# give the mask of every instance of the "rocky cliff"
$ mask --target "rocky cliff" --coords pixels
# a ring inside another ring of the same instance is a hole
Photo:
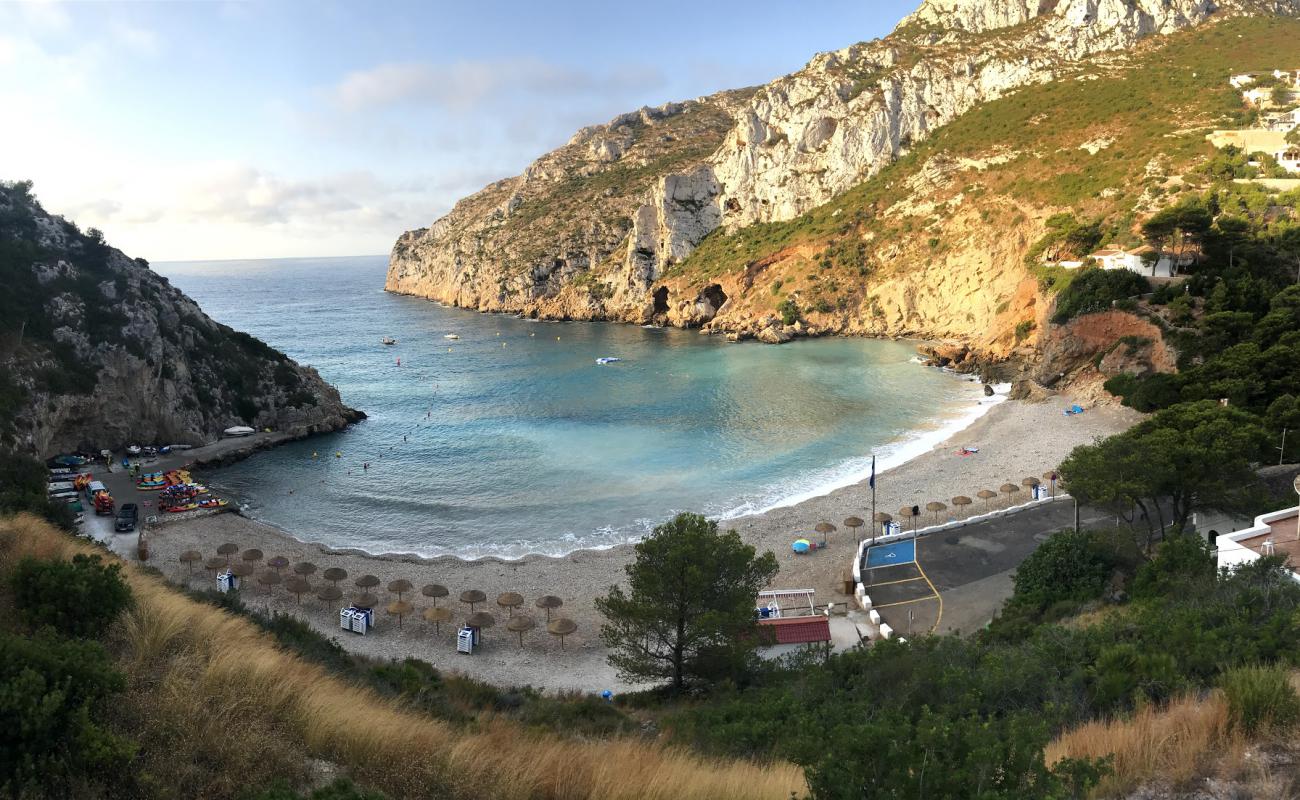
[[[951,247],[938,260],[923,250],[908,271],[897,269],[897,258],[918,256],[914,241],[861,243],[897,251],[887,271],[866,257],[829,258],[840,287],[873,273],[883,285],[833,304],[798,326],[775,323],[770,264],[795,256],[822,259],[826,243],[806,251],[752,248],[743,243],[764,236],[770,226],[801,219],[865,183],[971,110],[1026,88],[1063,80],[1092,80],[1125,68],[1134,52],[1151,50],[1143,41],[1222,19],[1251,15],[1300,16],[1298,0],[928,0],[887,38],[816,56],[804,69],[759,88],[632,115],[578,134],[566,147],[539,160],[524,175],[494,185],[460,203],[433,227],[404,234],[393,250],[387,288],[472,308],[567,318],[599,318],[696,326],[777,340],[809,331],[1003,338],[1020,319],[1002,314],[1011,303],[1032,317],[1022,257],[1049,211],[1007,196],[1008,216],[1029,221],[1010,230],[978,230],[987,220],[962,221],[970,244],[984,240],[991,248]],[[694,149],[658,135],[659,158],[635,153],[656,139],[656,116],[697,120]],[[697,247],[725,234],[746,259],[698,258]],[[587,187],[580,204],[567,203],[552,190],[545,209],[535,204],[548,194],[526,192],[529,185]],[[880,215],[898,208],[879,201],[869,208],[845,208],[862,234],[861,214]],[[929,296],[952,297],[950,275],[970,302],[933,304]],[[955,169],[938,158],[930,166],[945,176]],[[991,147],[980,164],[1007,157]],[[621,161],[635,157],[632,171]]]
[[[336,429],[365,416],[343,405],[337,392],[312,369],[299,365],[257,339],[214,322],[190,299],[145,264],[107,245],[98,231],[81,232],[72,222],[44,212],[26,183],[0,184],[0,380],[0,446],[12,446],[43,458],[60,451],[119,447],[128,443],[204,443],[232,425],[268,426],[295,436]]]

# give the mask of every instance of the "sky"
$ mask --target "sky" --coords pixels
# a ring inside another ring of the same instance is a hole
[[[664,0],[648,5],[595,2],[279,2],[0,2],[0,180],[32,180],[46,209],[105,232],[111,244],[149,261],[385,254],[401,231],[428,225],[462,197],[495,180],[519,173],[537,156],[564,143],[578,129],[636,108],[764,82],[802,67],[813,54],[885,35],[917,0]]]

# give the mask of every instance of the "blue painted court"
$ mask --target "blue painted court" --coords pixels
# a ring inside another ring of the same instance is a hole
[[[916,563],[916,548],[914,540],[906,540],[884,545],[878,545],[868,549],[866,557],[866,565],[867,569]]]

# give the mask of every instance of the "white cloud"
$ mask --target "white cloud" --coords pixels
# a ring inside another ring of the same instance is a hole
[[[489,100],[524,94],[551,96],[594,95],[640,91],[661,86],[664,82],[664,76],[654,67],[626,65],[601,74],[580,70],[535,59],[513,59],[496,61],[461,61],[446,66],[423,62],[389,63],[349,73],[330,91],[335,104],[346,111],[364,111],[404,105],[437,106],[457,110],[470,110]]]

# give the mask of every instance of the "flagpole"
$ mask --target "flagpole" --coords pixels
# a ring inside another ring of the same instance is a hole
[[[872,544],[874,545],[875,539],[879,532],[879,522],[876,518],[876,460],[874,454],[872,456],[872,462],[870,482],[870,486],[872,491],[872,498],[871,519],[873,527]]]

